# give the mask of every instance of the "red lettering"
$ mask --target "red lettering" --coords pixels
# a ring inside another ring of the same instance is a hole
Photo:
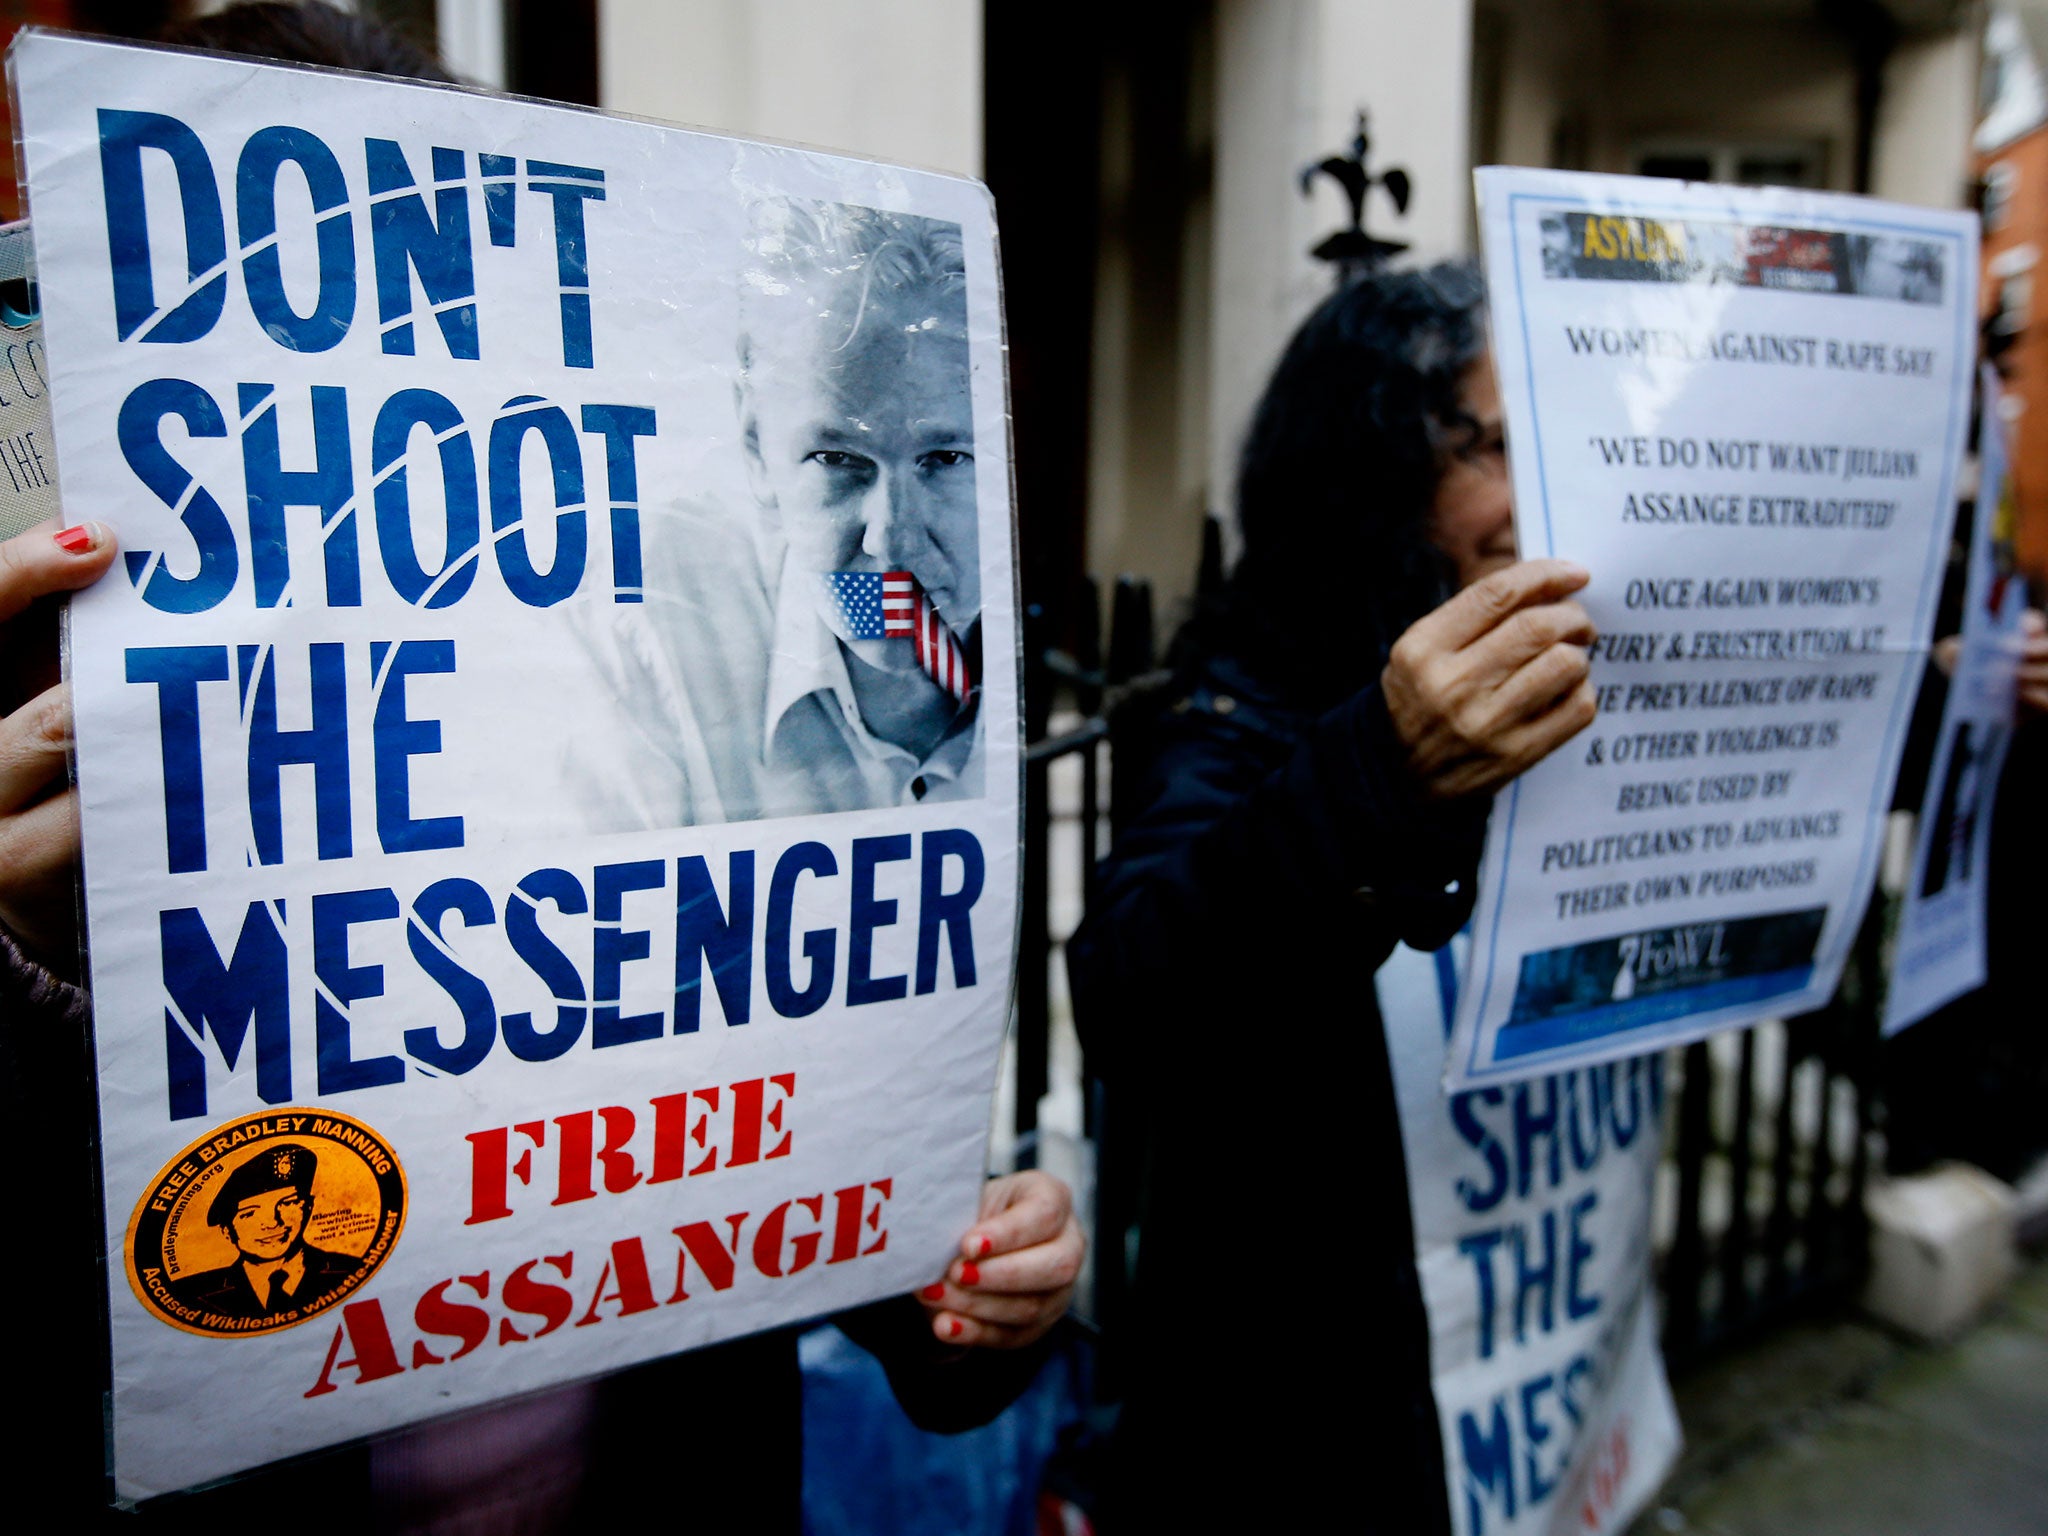
[[[594,1173],[601,1166],[606,1193],[624,1193],[639,1184],[641,1176],[627,1147],[637,1126],[632,1111],[622,1106],[606,1106],[598,1110],[556,1117],[555,1124],[561,1129],[557,1196],[551,1203],[558,1206],[595,1197]],[[594,1146],[594,1117],[602,1119],[604,1130],[602,1146]]]
[[[572,1277],[573,1254],[563,1254],[521,1264],[506,1280],[502,1299],[509,1310],[540,1317],[544,1324],[531,1337],[544,1337],[566,1323],[573,1309],[573,1298],[565,1287],[533,1279],[532,1274],[536,1264],[543,1262],[553,1265],[565,1279]],[[527,1341],[530,1336],[515,1328],[509,1319],[500,1318],[498,1344]]]
[[[511,1216],[508,1198],[509,1133],[504,1127],[471,1134],[465,1138],[472,1145],[472,1211],[463,1224],[474,1224]]]
[[[792,1206],[799,1206],[808,1211],[814,1220],[823,1220],[823,1196],[813,1196],[783,1202],[768,1213],[757,1231],[753,1246],[753,1258],[756,1269],[772,1279],[802,1271],[814,1261],[823,1235],[818,1231],[803,1232],[789,1239],[792,1258],[785,1271],[782,1252],[788,1216]]]
[[[309,1399],[338,1390],[332,1374],[338,1369],[355,1369],[360,1384],[402,1373],[403,1367],[399,1361],[379,1301],[374,1298],[345,1304],[316,1384],[303,1395]],[[348,1358],[339,1357],[345,1337],[354,1354]]]
[[[732,1085],[734,1103],[731,1148],[727,1158],[727,1167],[744,1165],[760,1160],[788,1155],[792,1136],[783,1129],[783,1105],[794,1093],[794,1073],[784,1073],[765,1079],[749,1079]],[[780,1142],[764,1154],[762,1148],[764,1127],[783,1132]],[[770,1085],[781,1088],[783,1097],[768,1108],[766,1091]]]
[[[604,1301],[617,1300],[620,1304],[618,1315],[622,1317],[653,1309],[657,1307],[644,1249],[638,1236],[613,1242],[611,1249],[611,1258],[601,1273],[587,1311],[577,1322],[578,1328],[603,1321],[599,1308]],[[608,1296],[605,1288],[616,1273],[617,1289]]]
[[[650,1101],[655,1113],[654,1149],[648,1179],[649,1183],[668,1182],[683,1178],[685,1171],[687,1108],[691,1094],[685,1091],[655,1097]]]
[[[729,1244],[722,1242],[710,1222],[700,1221],[672,1229],[682,1245],[678,1257],[676,1287],[667,1302],[671,1304],[689,1299],[685,1285],[688,1262],[693,1259],[715,1291],[728,1290],[734,1282],[741,1229],[749,1213],[741,1212],[725,1218],[732,1236]]]
[[[622,1106],[607,1106],[597,1111],[604,1127],[604,1137],[596,1155],[603,1172],[605,1191],[612,1194],[624,1193],[638,1184],[642,1179],[631,1154],[626,1148],[635,1131],[635,1117],[630,1109]]]
[[[594,1198],[596,1192],[593,1181],[594,1112],[588,1110],[554,1118],[554,1122],[561,1132],[558,1149],[558,1192],[551,1204],[557,1206]]]
[[[476,1349],[489,1337],[490,1313],[482,1307],[449,1299],[446,1293],[455,1280],[442,1280],[421,1296],[415,1308],[414,1321],[422,1333],[458,1339],[460,1346],[448,1359],[459,1360]],[[424,1342],[416,1340],[413,1345],[412,1364],[415,1369],[446,1363],[442,1357],[433,1353]],[[488,1299],[490,1278],[486,1271],[479,1274],[457,1277],[481,1298]]]

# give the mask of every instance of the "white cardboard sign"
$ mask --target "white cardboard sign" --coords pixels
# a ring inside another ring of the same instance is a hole
[[[974,1213],[1013,967],[1019,767],[1016,630],[1001,321],[992,206],[977,182],[445,88],[30,33],[9,55],[45,307],[65,514],[113,527],[124,559],[73,607],[71,638],[101,1113],[117,1492],[138,1499],[325,1445],[913,1288],[939,1272]]]
[[[1591,657],[1599,712],[1592,727],[1505,789],[1495,802],[1449,1073],[1454,1085],[1503,1080],[1634,1054],[1760,1019],[1815,1008],[1832,994],[1872,890],[1891,790],[1938,594],[1965,435],[1975,346],[1976,219],[1820,193],[1492,168],[1479,173],[1494,341],[1512,459],[1517,530],[1523,554],[1573,558],[1593,573],[1581,598],[1600,632]]]

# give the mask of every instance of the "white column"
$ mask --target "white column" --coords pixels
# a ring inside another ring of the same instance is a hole
[[[981,169],[983,90],[981,6],[950,0],[879,0],[856,6],[840,0],[599,0],[599,80],[602,106],[659,119],[971,174]]]
[[[1908,40],[1899,45],[1886,66],[1874,146],[1871,192],[1880,197],[1931,207],[1955,208],[1967,205],[1974,154],[1971,136],[1977,114],[1976,95],[1980,53],[1977,29],[1966,25],[1945,34]]]
[[[449,70],[467,82],[500,90],[506,86],[505,0],[436,0],[436,21],[438,52]]]
[[[1303,166],[1348,149],[1360,107],[1370,112],[1371,170],[1405,166],[1416,188],[1406,218],[1375,188],[1365,225],[1375,236],[1411,242],[1411,259],[1434,260],[1466,253],[1470,223],[1469,105],[1471,60],[1471,0],[1219,0],[1210,469],[1216,506],[1230,504],[1238,453],[1251,411],[1289,333],[1331,287],[1332,274],[1307,254],[1316,241],[1348,220],[1348,209],[1336,185],[1320,177],[1311,197],[1302,196],[1297,177]]]

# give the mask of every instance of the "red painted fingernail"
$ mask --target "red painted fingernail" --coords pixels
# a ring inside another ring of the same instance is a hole
[[[920,1293],[925,1300],[936,1301],[943,1299],[945,1292],[945,1285],[941,1282],[928,1285]]]
[[[949,1319],[948,1329],[949,1337],[958,1338],[963,1331],[964,1326],[961,1320],[957,1318]]]
[[[53,536],[55,542],[69,553],[80,554],[92,551],[97,545],[96,533],[91,524],[79,524],[60,531]]]
[[[966,1262],[962,1265],[960,1281],[962,1285],[970,1287],[978,1285],[979,1280],[978,1267],[974,1262]]]
[[[980,1245],[976,1258],[987,1258],[992,1251],[992,1240],[984,1235],[980,1240]]]

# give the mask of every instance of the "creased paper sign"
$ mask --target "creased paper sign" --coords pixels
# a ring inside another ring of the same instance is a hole
[[[1014,947],[1019,743],[1001,315],[991,205],[979,183],[449,89],[31,34],[10,55],[40,270],[66,516],[113,527],[123,559],[73,610],[72,653],[104,1163],[117,1491],[133,1499],[428,1417],[913,1288],[939,1271],[975,1210]]]
[[[44,369],[45,355],[34,277],[32,236],[26,221],[0,226],[0,539],[11,537],[58,512],[54,457],[50,449],[50,406]]]
[[[1464,934],[1432,955],[1397,946],[1375,978],[1400,1109],[1419,1277],[1430,1323],[1430,1361],[1456,1536],[1605,1536],[1625,1530],[1662,1485],[1677,1457],[1681,1437],[1658,1342],[1652,1246],[1652,1201],[1664,1127],[1664,1059],[1656,1054],[1448,1096],[1441,1083],[1442,1052],[1455,1007],[1458,965],[1470,940]]]
[[[1978,498],[1969,544],[1959,652],[1943,708],[1925,802],[1920,809],[1912,864],[1898,919],[1883,1016],[1883,1033],[1894,1034],[1986,981],[1988,876],[1994,803],[2013,726],[2027,591],[2012,559],[2017,506],[2008,460],[2002,393],[1994,370],[1982,369]]]
[[[1575,560],[1592,572],[1581,598],[1599,633],[1590,655],[1598,712],[1592,726],[1502,792],[1495,802],[1449,1071],[1453,1085],[1505,1080],[1633,1054],[1770,1016],[1815,1008],[1832,994],[1871,893],[1905,727],[1926,650],[1953,513],[1974,363],[1976,219],[1828,194],[1492,168],[1479,173],[1494,345],[1510,447],[1520,551]]]

